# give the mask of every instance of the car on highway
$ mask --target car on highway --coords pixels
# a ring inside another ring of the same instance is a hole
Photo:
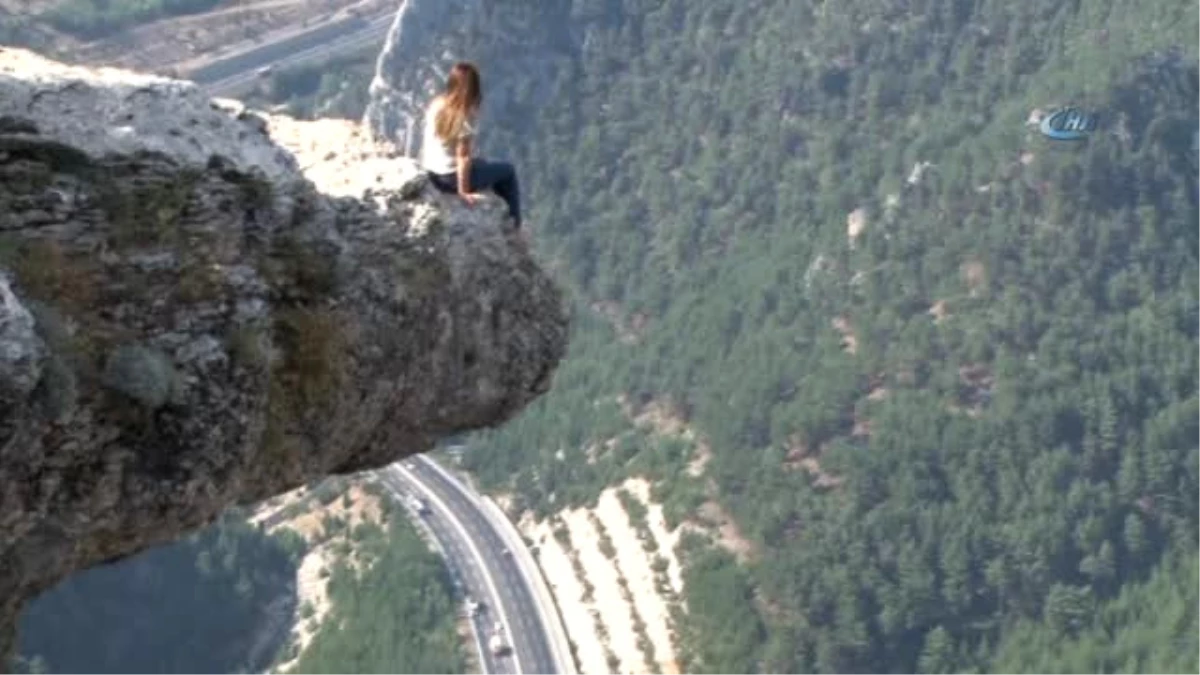
[[[494,633],[489,639],[489,649],[494,656],[503,656],[509,653],[510,649],[500,633]]]
[[[469,616],[473,618],[477,617],[486,609],[486,605],[482,602],[468,596],[466,604]]]
[[[407,499],[409,507],[419,515],[428,515],[429,510],[427,502],[422,498],[418,496],[410,494]]]

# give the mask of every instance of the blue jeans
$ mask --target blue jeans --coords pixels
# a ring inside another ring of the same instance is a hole
[[[490,188],[505,201],[514,220],[516,229],[521,227],[520,193],[519,184],[514,166],[510,162],[495,161],[479,158],[471,158],[468,175],[469,186],[472,191],[479,191]],[[430,172],[429,176],[433,184],[442,192],[457,193],[457,175],[453,173],[438,174]]]

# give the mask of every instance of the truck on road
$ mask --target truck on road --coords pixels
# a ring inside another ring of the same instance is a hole
[[[504,638],[502,631],[498,629],[491,634],[488,644],[490,650],[495,657],[506,655],[511,650]]]

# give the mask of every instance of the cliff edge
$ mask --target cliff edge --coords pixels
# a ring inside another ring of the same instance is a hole
[[[296,138],[312,138],[298,123],[268,118],[207,97],[192,84],[115,70],[68,67],[20,50],[0,48],[0,660],[12,654],[14,621],[23,601],[76,570],[119,559],[202,526],[230,505],[252,503],[329,474],[373,468],[427,449],[441,436],[501,424],[545,391],[566,348],[568,319],[561,293],[510,230],[499,199],[471,208],[432,189],[409,162],[375,147],[342,158],[346,171],[327,170],[338,152],[322,154],[320,180],[306,178],[295,155],[272,140],[273,127],[288,127]]]

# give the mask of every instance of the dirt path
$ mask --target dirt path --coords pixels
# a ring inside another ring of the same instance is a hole
[[[327,586],[327,578],[322,578],[321,571],[329,568],[332,558],[326,543],[309,551],[304,557],[297,572],[297,607],[291,634],[291,642],[298,646],[294,658],[280,664],[273,672],[283,673],[294,667],[303,653],[310,643],[317,630],[328,614],[330,609]],[[312,614],[306,619],[303,615],[306,607],[310,607]]]

